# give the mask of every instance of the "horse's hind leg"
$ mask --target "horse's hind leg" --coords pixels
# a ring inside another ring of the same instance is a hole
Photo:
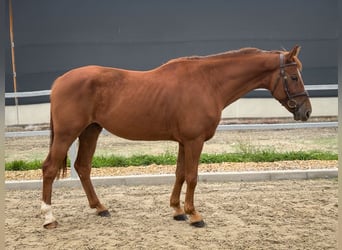
[[[110,215],[106,207],[101,204],[96,194],[90,178],[91,168],[91,164],[94,152],[95,152],[97,140],[100,133],[103,128],[97,124],[93,123],[88,126],[81,134],[79,137],[79,148],[77,158],[75,164],[75,168],[79,176],[84,190],[86,194],[91,208],[96,208],[97,214],[101,216],[106,216],[106,217],[110,216]]]
[[[52,213],[51,200],[52,190],[52,186],[53,182],[57,176],[57,175],[60,170],[65,168],[67,152],[74,138],[67,136],[61,136],[60,134],[56,134],[52,144],[48,155],[46,159],[43,164],[43,180],[42,201],[41,210],[45,218],[44,224],[43,224],[45,228],[49,229],[57,227],[58,223]]]

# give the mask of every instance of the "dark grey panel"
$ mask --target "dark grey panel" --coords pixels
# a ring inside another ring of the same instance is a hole
[[[139,70],[151,69],[173,58],[189,55],[206,55],[244,47],[256,47],[264,49],[289,49],[295,44],[299,44],[303,47],[300,57],[304,65],[303,78],[307,84],[337,84],[337,1],[315,0],[290,0],[286,1],[264,0],[255,1],[249,0],[232,1],[216,0],[172,0],[100,0],[61,0],[57,1],[45,0],[13,0],[18,91],[27,91],[49,89],[54,79],[59,75],[73,68],[90,64],[95,64]],[[6,92],[13,92],[11,69],[10,48],[8,43],[6,58]],[[48,101],[48,98],[21,99],[20,103],[34,103],[38,101]],[[337,96],[330,91],[322,94]]]

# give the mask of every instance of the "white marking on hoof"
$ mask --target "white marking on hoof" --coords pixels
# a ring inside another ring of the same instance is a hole
[[[56,220],[52,213],[52,209],[51,205],[49,205],[42,201],[41,207],[41,211],[44,216],[45,216],[45,220],[43,224],[43,226],[47,225],[56,221]]]

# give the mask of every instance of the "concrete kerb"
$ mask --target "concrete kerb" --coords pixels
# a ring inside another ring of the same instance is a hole
[[[199,182],[208,183],[231,182],[244,182],[267,181],[296,180],[303,180],[325,178],[338,178],[338,168],[332,169],[297,170],[266,171],[227,172],[199,173]],[[125,176],[103,177],[93,177],[92,179],[94,186],[130,185],[132,186],[137,185],[152,185],[173,184],[175,179],[174,174],[163,174],[159,175],[143,175]],[[8,190],[25,190],[40,189],[42,186],[42,180],[30,180],[26,181],[5,181],[5,188]],[[55,180],[54,184],[54,188],[64,187],[73,188],[77,187],[78,188],[82,186],[79,179],[68,179]]]

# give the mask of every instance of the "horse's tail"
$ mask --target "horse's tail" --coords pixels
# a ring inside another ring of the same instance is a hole
[[[50,163],[51,153],[51,148],[53,143],[54,137],[54,129],[52,113],[50,111],[50,138],[49,153],[47,158],[43,164],[43,168],[48,166],[47,165]],[[66,175],[67,169],[67,155],[66,155],[63,161],[58,170],[57,175],[57,179],[59,179],[61,175],[61,171],[62,173],[62,177],[63,179]]]
[[[53,121],[52,117],[52,113],[50,111],[50,143],[49,147],[50,147],[49,149],[51,150],[51,147],[53,142],[54,136]]]

